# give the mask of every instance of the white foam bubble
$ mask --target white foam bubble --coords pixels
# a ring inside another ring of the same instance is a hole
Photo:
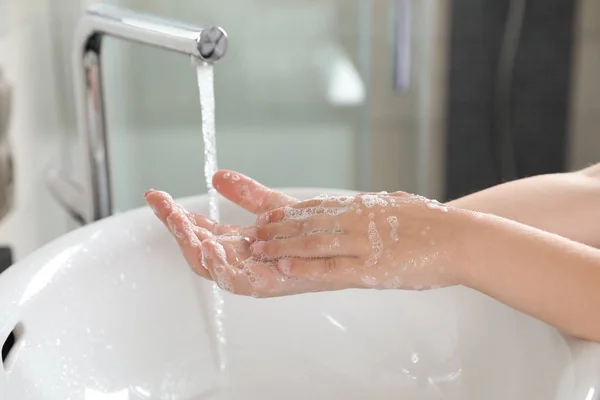
[[[398,220],[396,216],[388,216],[386,220],[388,223],[390,227],[390,236],[392,240],[397,241],[399,240],[398,233]]]
[[[448,212],[448,207],[442,204],[437,201],[433,200],[429,200],[427,203],[427,207],[431,209],[435,209],[439,210],[443,212]]]
[[[368,208],[371,208],[377,205],[384,207],[388,205],[388,202],[380,196],[371,194],[365,194],[358,197],[362,200],[363,205]]]
[[[384,283],[384,287],[387,289],[401,289],[403,285],[403,282],[401,278],[397,276],[396,276],[389,280],[388,280]]]
[[[320,214],[323,214],[331,216],[337,216],[348,212],[348,207],[327,207],[317,206],[315,207],[298,208],[288,207],[284,207],[284,220],[305,220]]]
[[[378,283],[376,278],[372,276],[365,275],[361,277],[361,280],[365,285],[369,287],[373,287],[377,286]]]
[[[339,223],[339,222],[335,221],[337,222],[335,223],[333,233],[335,234],[339,234],[343,232]]]
[[[250,197],[250,193],[249,186],[247,185],[243,185],[240,189],[240,194],[241,198],[245,199],[249,199]]]
[[[377,232],[376,226],[374,221],[370,221],[368,228],[368,236],[371,243],[372,251],[371,255],[369,257],[366,261],[366,266],[373,266],[377,264],[380,258],[381,254],[383,250],[383,244],[380,236],[378,230]]]

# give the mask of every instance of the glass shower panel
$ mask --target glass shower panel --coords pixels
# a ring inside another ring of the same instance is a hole
[[[370,174],[367,122],[369,101],[368,75],[371,31],[370,2],[341,0],[317,1],[296,0],[283,2],[266,0],[197,2],[193,1],[165,2],[161,0],[111,1],[132,9],[199,24],[216,24],[225,28],[230,38],[229,52],[215,67],[217,138],[219,167],[237,170],[252,176],[273,187],[307,186],[368,189]],[[111,40],[107,44],[105,85],[113,183],[116,209],[123,211],[143,204],[142,193],[149,187],[167,190],[177,197],[204,193],[201,118],[195,73],[189,59],[180,55],[165,53],[152,48]]]

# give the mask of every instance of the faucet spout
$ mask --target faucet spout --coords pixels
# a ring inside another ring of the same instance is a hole
[[[73,185],[70,180],[54,174],[49,183],[50,189],[59,202],[67,207],[69,213],[84,223],[90,223],[113,214],[111,178],[109,168],[106,116],[103,97],[101,62],[103,37],[108,36],[152,46],[161,49],[187,55],[200,62],[213,63],[223,57],[227,53],[228,41],[227,34],[222,28],[215,26],[196,27],[150,15],[141,14],[115,6],[99,3],[88,7],[77,28],[73,52],[74,81],[77,115],[78,134],[85,152],[84,156],[85,182],[79,185]]]
[[[130,41],[153,46],[166,50],[193,56],[203,61],[211,63],[217,61],[225,55],[228,43],[227,36],[224,30],[217,26],[197,27],[149,15],[141,14],[115,6],[99,3],[88,7],[85,15],[80,21],[77,33],[76,42],[79,52],[98,51],[99,42],[102,36],[107,35]]]

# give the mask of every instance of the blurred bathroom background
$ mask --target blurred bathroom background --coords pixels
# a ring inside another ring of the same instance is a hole
[[[600,161],[600,2],[596,0],[526,0],[521,29],[510,24],[510,1],[489,0],[116,0],[105,2],[196,24],[216,24],[229,32],[229,52],[215,67],[215,79],[218,157],[220,167],[238,170],[274,187],[304,186],[355,189],[364,191],[403,190],[443,200],[457,197],[518,177],[571,170]],[[71,60],[73,36],[77,19],[91,0],[0,0],[0,108],[0,157],[0,258],[20,259],[48,241],[79,226],[46,189],[48,171],[59,167],[81,182],[81,149],[77,143]],[[116,211],[121,212],[143,205],[142,193],[149,188],[163,189],[178,197],[205,193],[200,109],[194,71],[187,57],[107,38],[104,71],[110,149],[109,158]],[[507,26],[516,50],[513,63],[505,63],[501,55]]]

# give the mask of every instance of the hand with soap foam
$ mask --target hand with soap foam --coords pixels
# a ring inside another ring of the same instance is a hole
[[[460,284],[488,295],[514,308],[552,325],[575,337],[600,341],[600,318],[596,312],[600,307],[600,235],[594,223],[600,216],[598,202],[600,198],[600,163],[581,171],[532,177],[499,185],[443,205],[421,197],[400,193],[363,194],[355,197],[318,199],[302,202],[267,188],[242,175],[227,171],[218,172],[212,182],[222,195],[255,214],[261,214],[256,225],[249,228],[222,225],[183,210],[166,193],[149,191],[145,198],[177,240],[188,262],[198,274],[238,294],[264,297],[356,287],[424,289],[430,287]]]
[[[258,218],[257,239],[251,246],[254,260],[277,260],[278,269],[287,276],[319,282],[325,286],[333,285],[350,288],[364,288],[422,290],[459,284],[458,269],[453,264],[465,243],[459,231],[472,217],[469,213],[443,205],[435,201],[401,192],[390,194],[384,192],[341,197],[323,197],[290,205],[265,213]]]
[[[256,229],[232,225],[219,224],[201,215],[191,213],[175,203],[168,193],[151,190],[145,194],[146,201],[175,238],[187,262],[197,274],[205,278],[213,280],[223,289],[239,294],[260,297],[270,297],[324,290],[334,290],[334,286],[324,287],[322,283],[285,276],[277,269],[275,260],[253,260],[250,246],[254,240]],[[267,188],[255,181],[241,174],[230,171],[218,171],[213,180],[214,187],[225,197],[254,214],[260,214],[278,207],[296,204],[296,200],[284,194]]]
[[[352,288],[424,289],[455,284],[455,276],[451,273],[449,248],[454,242],[445,237],[457,238],[451,233],[455,229],[453,216],[459,211],[445,212],[448,208],[428,199],[399,192],[395,193],[364,194],[354,197],[327,197],[301,202],[286,195],[268,188],[241,174],[230,171],[218,171],[213,180],[214,187],[225,197],[249,211],[260,216],[256,227],[219,224],[201,215],[191,213],[175,203],[167,193],[150,190],[144,197],[156,214],[174,236],[188,264],[202,277],[213,280],[223,289],[237,294],[267,297]],[[436,220],[446,221],[443,230]]]

